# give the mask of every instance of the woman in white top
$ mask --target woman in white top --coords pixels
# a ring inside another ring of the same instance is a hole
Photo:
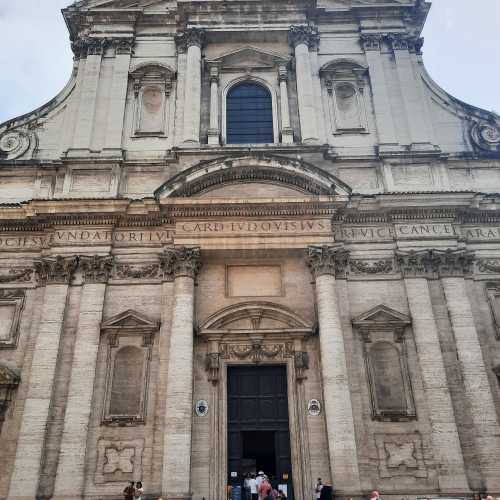
[[[135,493],[135,498],[138,500],[142,500],[142,496],[144,493],[142,482],[138,481],[136,484]]]

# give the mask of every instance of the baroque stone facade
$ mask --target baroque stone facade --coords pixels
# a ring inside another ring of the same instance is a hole
[[[63,10],[74,52],[74,71],[65,89],[45,106],[0,126],[0,499],[116,499],[128,480],[143,480],[147,494],[173,499],[222,500],[228,483],[237,484],[243,472],[259,465],[258,452],[245,450],[245,433],[274,432],[276,450],[266,472],[276,474],[294,500],[312,500],[315,477],[333,481],[339,497],[359,497],[375,489],[392,498],[467,496],[475,489],[500,496],[500,117],[456,100],[434,83],[423,67],[421,32],[430,4],[420,0],[298,0],[254,1],[80,0]],[[234,117],[233,96],[237,89],[258,89],[267,104],[266,142],[233,140],[241,132],[257,138],[264,112],[240,124],[237,116],[257,94],[249,93]],[[276,378],[259,388],[234,386],[238,369],[285,369],[285,387],[276,389]],[[263,405],[258,412],[250,403],[243,417],[230,412],[239,391]],[[266,425],[244,427],[244,417],[256,413]],[[280,399],[264,399],[272,386]]]

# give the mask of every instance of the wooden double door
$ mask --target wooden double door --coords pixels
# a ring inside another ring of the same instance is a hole
[[[241,484],[246,473],[257,473],[262,470],[270,479],[273,485],[286,485],[288,499],[293,499],[287,386],[286,366],[277,365],[265,366],[228,366],[228,482],[234,485]]]

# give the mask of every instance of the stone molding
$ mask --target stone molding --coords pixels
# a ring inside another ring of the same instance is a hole
[[[450,249],[442,250],[431,249],[419,251],[411,250],[407,252],[400,251],[396,251],[396,258],[404,278],[413,277],[438,277],[465,276],[470,275],[473,271],[474,257],[474,253],[466,250],[458,249]]]
[[[201,266],[201,253],[199,247],[180,247],[167,248],[161,257],[160,262],[166,279],[171,280],[175,278],[185,276],[195,279],[198,272]]]
[[[309,25],[291,25],[289,31],[288,36],[290,45],[294,48],[301,44],[305,44],[309,49],[317,49],[319,45],[320,38],[319,33],[317,28]]]
[[[316,278],[323,275],[331,275],[339,277],[345,277],[348,268],[349,258],[349,252],[342,246],[334,246],[311,246],[308,250],[308,264],[314,277]]]
[[[79,267],[86,283],[107,283],[111,275],[113,268],[114,259],[113,256],[100,256],[96,255],[90,256],[79,256]]]
[[[206,31],[201,28],[192,27],[194,28],[188,28],[180,32],[175,35],[175,41],[179,51],[183,52],[187,50],[191,46],[197,46],[202,50],[206,42]]]
[[[35,270],[38,281],[42,284],[68,284],[78,266],[78,256],[64,256],[58,255],[54,257],[43,257],[34,261]]]
[[[5,417],[11,401],[13,392],[16,390],[21,380],[17,372],[4,365],[0,364],[0,433],[5,419]]]

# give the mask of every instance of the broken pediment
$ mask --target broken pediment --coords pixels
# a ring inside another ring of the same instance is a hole
[[[245,46],[223,54],[216,58],[207,61],[208,66],[216,66],[223,70],[230,70],[231,68],[260,69],[266,69],[288,64],[290,60],[288,56],[271,51],[261,49],[251,46]]]
[[[159,323],[133,310],[127,310],[107,320],[102,323],[102,330],[129,331],[139,332],[148,331],[156,331],[159,327]]]
[[[217,333],[238,333],[277,332],[281,331],[286,332],[294,331],[304,333],[309,333],[313,331],[313,326],[301,318],[289,309],[283,306],[271,303],[263,302],[245,302],[228,307],[212,315],[199,328],[201,334]]]

